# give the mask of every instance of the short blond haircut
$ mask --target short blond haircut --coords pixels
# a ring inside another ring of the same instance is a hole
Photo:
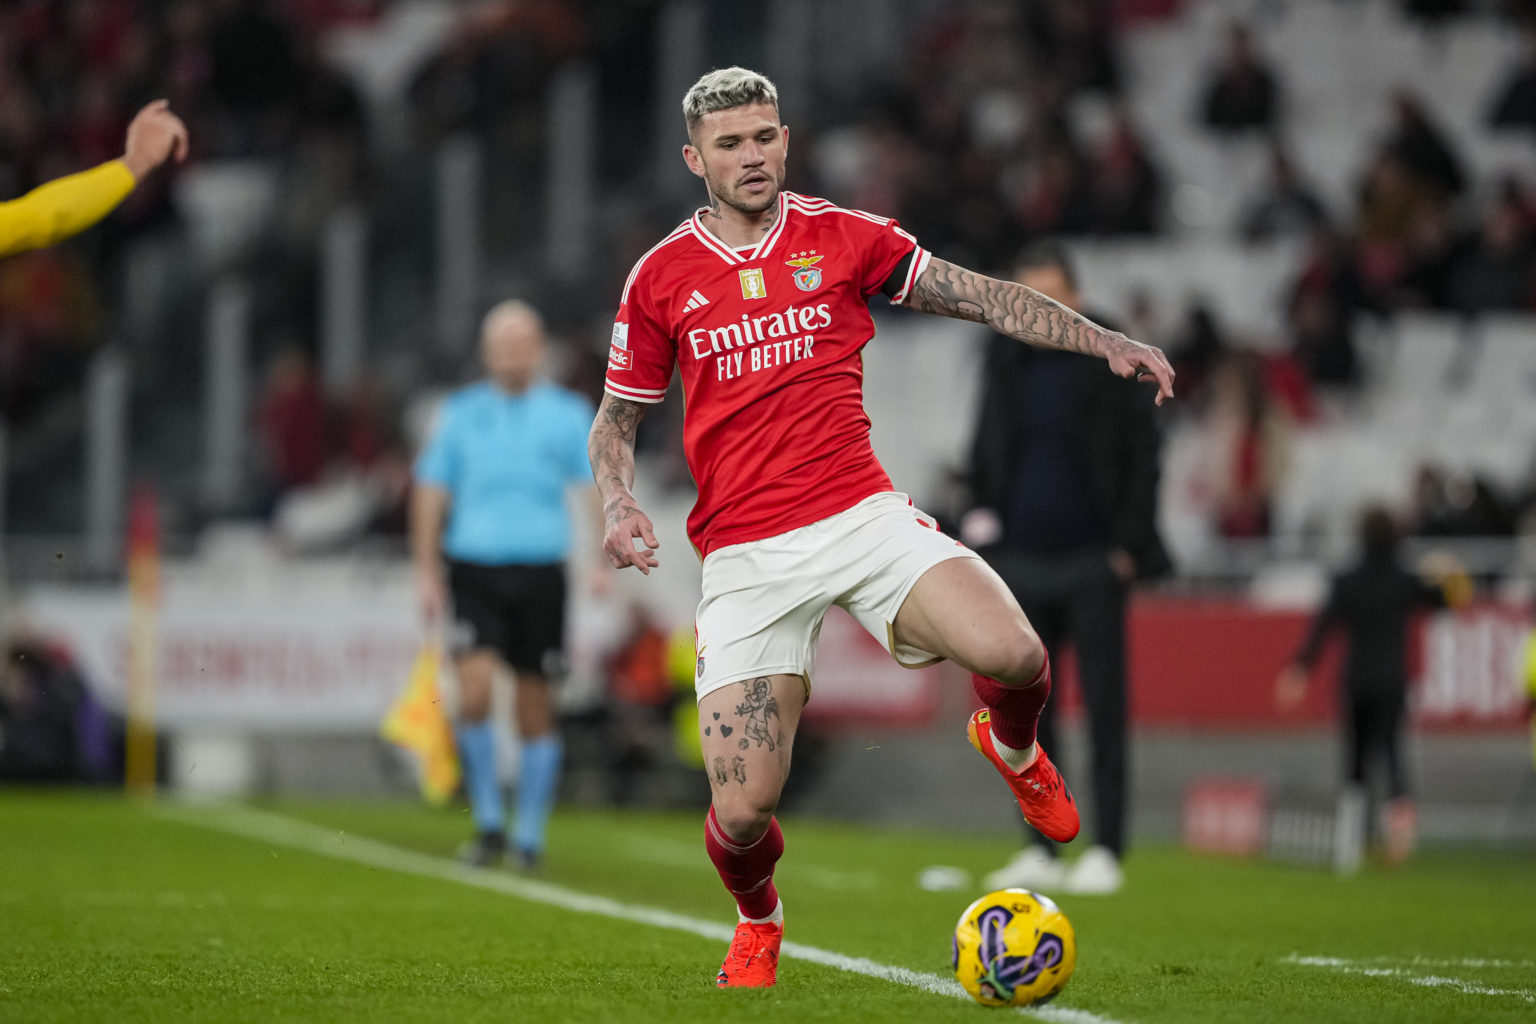
[[[697,80],[684,96],[682,106],[689,137],[693,139],[703,117],[709,113],[760,103],[770,105],[778,112],[778,94],[774,85],[765,75],[737,66],[710,71]]]

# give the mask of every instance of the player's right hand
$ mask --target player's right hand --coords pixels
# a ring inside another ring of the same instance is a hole
[[[440,576],[436,574],[420,573],[418,577],[418,606],[424,624],[429,628],[434,627],[444,620],[447,602],[446,589]]]
[[[167,99],[159,99],[141,108],[128,127],[123,159],[137,180],[142,180],[144,176],[171,158],[179,162],[185,159],[188,151],[189,138],[186,126],[169,108]]]
[[[648,576],[651,568],[660,565],[653,552],[661,545],[655,535],[653,523],[639,508],[632,497],[610,503],[607,511],[604,549],[611,564],[618,569],[632,565]]]

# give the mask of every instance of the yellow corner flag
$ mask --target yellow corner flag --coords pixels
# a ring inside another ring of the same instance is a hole
[[[1528,712],[1532,737],[1532,766],[1536,770],[1536,630],[1527,637],[1524,659],[1523,681],[1528,702]]]
[[[444,804],[457,789],[460,781],[460,769],[452,727],[443,709],[438,683],[442,652],[436,643],[427,643],[415,660],[405,689],[392,705],[381,724],[381,734],[385,739],[416,754],[418,776],[423,797],[432,805]]]

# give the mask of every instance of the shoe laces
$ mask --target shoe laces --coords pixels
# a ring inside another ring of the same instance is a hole
[[[757,958],[767,952],[767,940],[775,926],[771,924],[754,924],[746,921],[736,929],[725,963],[744,970]]]

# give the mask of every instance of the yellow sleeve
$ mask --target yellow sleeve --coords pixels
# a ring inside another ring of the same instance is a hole
[[[48,182],[17,199],[0,204],[0,257],[54,244],[90,227],[116,208],[132,191],[136,183],[131,171],[121,160],[112,160],[92,169]]]

